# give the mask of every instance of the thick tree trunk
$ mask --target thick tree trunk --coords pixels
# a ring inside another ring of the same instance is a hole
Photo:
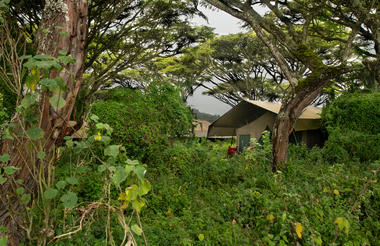
[[[52,163],[47,160],[54,157],[56,147],[62,144],[66,131],[69,126],[69,122],[73,109],[78,91],[82,81],[84,58],[84,47],[87,31],[87,0],[45,0],[45,7],[39,33],[38,44],[38,54],[44,54],[57,57],[58,51],[65,50],[77,61],[73,64],[69,64],[59,73],[52,73],[51,78],[58,76],[62,77],[66,84],[66,92],[62,95],[67,104],[60,110],[55,110],[50,104],[48,100],[50,95],[46,93],[40,96],[39,105],[36,106],[35,112],[42,112],[38,116],[40,120],[38,125],[44,132],[44,138],[42,142],[42,149],[46,155],[43,162],[37,158],[37,153],[35,149],[31,147],[31,140],[24,137],[15,138],[15,140],[8,140],[3,143],[1,153],[8,153],[11,157],[11,161],[6,165],[19,167],[21,169],[15,173],[13,177],[0,187],[1,198],[0,201],[0,225],[8,228],[8,245],[17,245],[25,239],[25,220],[24,216],[27,211],[23,209],[25,207],[15,194],[15,190],[19,187],[23,187],[27,193],[31,194],[32,199],[30,205],[38,193],[41,192],[41,187],[38,187],[37,179],[34,175],[42,171],[42,175],[46,175]],[[13,118],[13,122],[18,125],[15,131],[21,131],[21,125],[28,126],[21,116],[17,115]],[[45,231],[41,231],[42,234],[46,234],[46,239],[51,232]],[[19,179],[24,179],[23,185],[15,181]]]
[[[346,72],[348,68],[330,67],[325,66],[314,70],[305,80],[299,82],[292,97],[288,96],[288,100],[283,100],[281,108],[273,127],[272,138],[272,171],[275,172],[279,167],[279,165],[285,167],[287,163],[289,137],[294,128],[296,121],[306,107],[310,105],[320,94],[323,88],[327,86],[333,78],[338,76]]]

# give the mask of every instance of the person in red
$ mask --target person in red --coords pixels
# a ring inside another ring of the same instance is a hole
[[[237,148],[235,147],[230,146],[228,149],[228,155],[230,156],[234,155],[237,151]]]

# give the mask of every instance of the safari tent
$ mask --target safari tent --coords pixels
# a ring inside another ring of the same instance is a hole
[[[250,100],[246,100],[241,102],[211,124],[208,129],[207,138],[213,138],[223,136],[236,136],[239,151],[242,151],[244,147],[248,146],[250,142],[250,138],[256,138],[258,141],[265,129],[271,131],[276,118],[281,106],[281,103],[275,103]],[[320,129],[321,123],[321,108],[311,106],[307,106],[295,124],[295,129],[290,137],[290,141],[296,143],[304,143],[309,147],[323,144],[323,136]]]

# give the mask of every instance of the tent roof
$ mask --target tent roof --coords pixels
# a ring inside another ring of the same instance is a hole
[[[276,114],[280,111],[281,105],[280,103],[267,102],[251,100],[245,100],[245,101],[262,108],[272,112]],[[317,107],[311,106],[309,106],[305,108],[303,112],[300,116],[299,119],[319,119],[321,118],[320,114],[321,114],[322,109]]]
[[[208,136],[231,136],[235,134],[235,129],[239,128],[255,120],[267,112],[271,112],[277,115],[280,110],[281,104],[277,103],[249,100],[244,100],[223,115],[211,124],[208,131]],[[299,118],[299,120],[316,120],[320,121],[321,108],[311,106],[307,106]],[[312,128],[315,129],[315,126]]]

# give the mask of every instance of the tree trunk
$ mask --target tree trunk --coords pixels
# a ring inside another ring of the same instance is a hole
[[[0,188],[1,197],[0,202],[0,225],[9,228],[6,234],[8,237],[8,245],[16,245],[25,240],[25,235],[26,227],[25,216],[28,212],[25,207],[17,196],[15,190],[19,187],[23,187],[27,193],[31,194],[31,205],[33,201],[42,190],[38,185],[37,178],[33,175],[42,170],[42,175],[46,175],[53,163],[48,161],[54,158],[56,147],[62,144],[65,134],[70,126],[69,122],[82,79],[84,59],[84,48],[87,31],[87,0],[45,0],[45,5],[37,43],[37,54],[43,54],[58,57],[58,51],[65,50],[77,61],[73,64],[67,65],[59,74],[56,72],[51,73],[51,78],[58,76],[62,77],[66,84],[66,90],[62,96],[67,103],[62,109],[56,110],[50,105],[48,93],[41,93],[38,105],[34,108],[39,118],[39,126],[44,132],[44,138],[41,146],[47,157],[40,161],[37,157],[37,151],[32,146],[31,140],[25,137],[21,137],[5,141],[1,149],[1,153],[7,153],[12,157],[7,165],[21,168],[14,174],[13,178],[9,178]],[[12,122],[18,125],[15,130],[22,132],[24,126],[28,127],[27,123],[19,114],[13,117]],[[41,230],[40,234],[46,234],[47,239],[50,232]],[[21,185],[15,181],[19,179],[25,180]]]
[[[321,92],[323,88],[327,86],[333,78],[345,73],[349,69],[342,67],[326,67],[316,69],[305,79],[299,82],[293,93],[293,97],[289,96],[290,99],[284,99],[279,113],[273,126],[272,139],[272,171],[275,172],[279,167],[279,165],[285,167],[287,163],[289,137],[294,128],[296,121],[302,113],[304,109],[314,101]]]

